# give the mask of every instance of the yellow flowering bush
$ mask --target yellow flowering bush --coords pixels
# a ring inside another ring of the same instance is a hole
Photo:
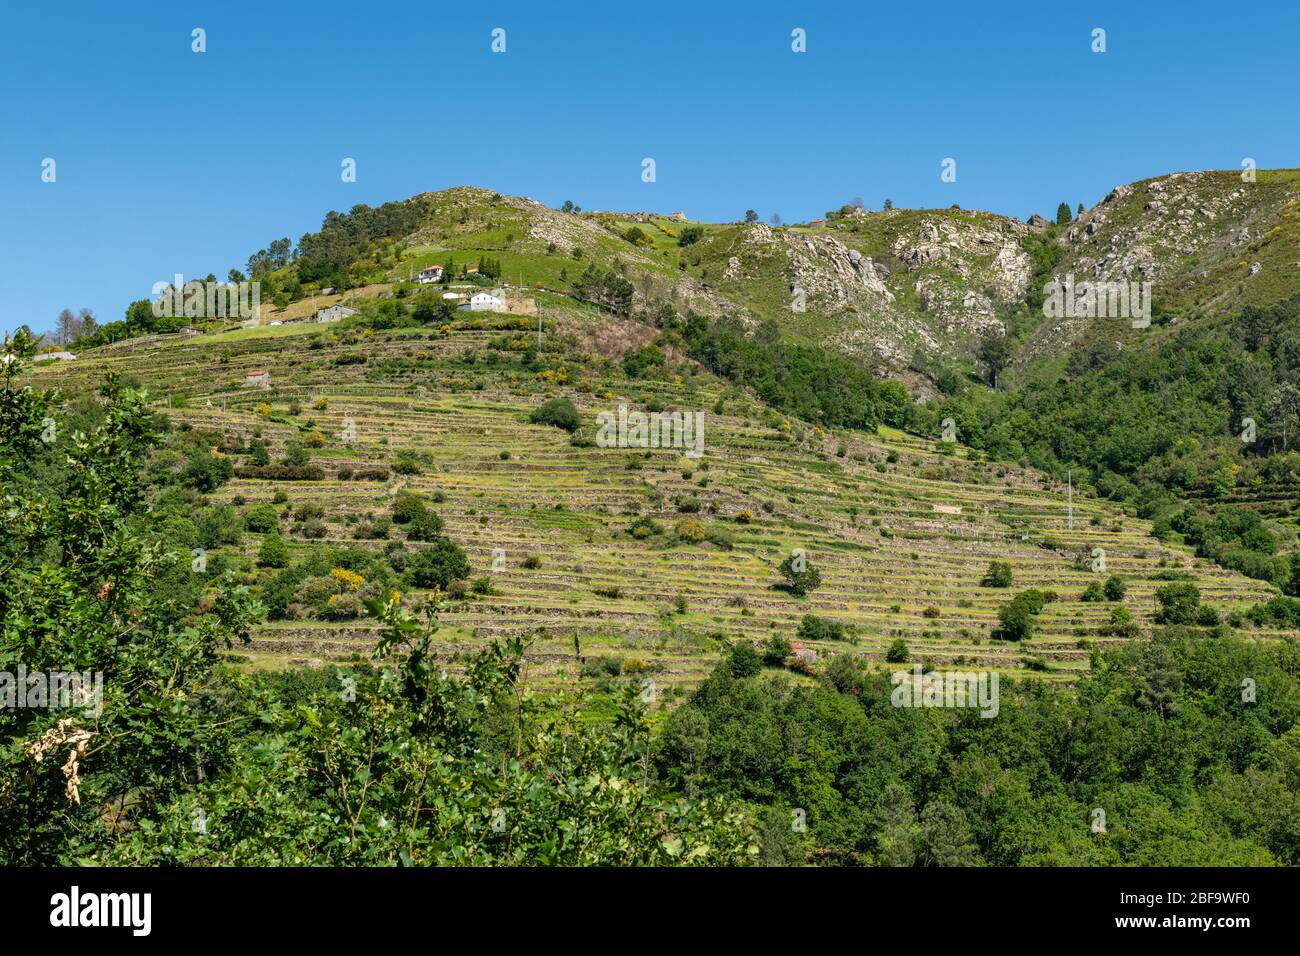
[[[331,577],[348,591],[353,592],[357,591],[365,582],[364,577],[349,570],[342,568],[333,568],[330,573]]]

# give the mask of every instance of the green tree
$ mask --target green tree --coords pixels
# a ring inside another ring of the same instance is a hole
[[[446,591],[453,581],[467,579],[471,572],[468,560],[459,546],[446,537],[439,537],[431,546],[414,552],[408,560],[406,573],[411,583],[416,587],[429,589],[436,588]]]
[[[195,450],[188,460],[182,476],[182,481],[186,486],[205,494],[214,491],[233,476],[233,466],[227,457],[214,457],[207,448],[203,447]]]
[[[263,541],[258,554],[258,564],[263,567],[281,569],[289,566],[290,552],[287,544],[277,532],[267,536]]]
[[[1201,598],[1199,588],[1192,582],[1170,584],[1155,590],[1155,597],[1159,605],[1154,616],[1156,623],[1163,624],[1195,624]]]
[[[998,636],[1006,640],[1021,641],[1026,640],[1033,636],[1036,628],[1036,617],[1044,605],[1044,594],[1035,588],[1022,592],[998,610],[998,615],[1001,626]]]
[[[1003,588],[1011,587],[1012,582],[1012,570],[1009,562],[992,561],[980,583],[982,587]]]
[[[820,586],[821,580],[820,574],[803,552],[788,555],[779,567],[779,571],[785,579],[785,586],[792,594],[801,597],[805,596]]]
[[[1009,336],[994,329],[983,335],[978,346],[977,357],[986,367],[989,383],[995,385],[1001,372],[1006,367],[1014,353],[1014,345]]]
[[[1059,225],[1068,225],[1073,219],[1068,203],[1063,202],[1059,204],[1056,216],[1056,223]]]

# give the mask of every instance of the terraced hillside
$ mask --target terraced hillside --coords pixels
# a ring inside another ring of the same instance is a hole
[[[389,542],[361,532],[389,514],[399,491],[426,495],[487,585],[458,596],[440,617],[446,654],[502,635],[531,634],[528,678],[536,687],[576,681],[581,656],[623,658],[623,673],[645,673],[670,690],[694,685],[731,641],[795,635],[807,613],[846,626],[847,640],[801,639],[820,654],[858,654],[880,662],[901,637],[915,660],[1032,672],[1066,680],[1088,664],[1088,647],[1128,639],[1100,634],[1114,605],[1080,600],[1087,585],[1118,573],[1129,585],[1124,601],[1144,634],[1152,624],[1155,590],[1186,573],[1198,584],[1205,602],[1224,613],[1269,598],[1272,589],[1152,540],[1147,524],[1075,490],[1073,528],[1068,525],[1066,488],[1038,473],[979,460],[965,449],[882,429],[878,434],[828,432],[807,422],[785,420],[736,387],[684,362],[656,381],[630,377],[616,359],[655,332],[537,292],[545,304],[545,344],[537,359],[525,360],[531,320],[503,315],[461,318],[443,325],[376,331],[357,319],[326,327],[305,325],[240,330],[185,339],[171,336],[36,369],[35,381],[74,393],[91,388],[109,366],[153,389],[159,406],[179,428],[217,432],[243,449],[257,436],[277,458],[292,441],[306,441],[324,480],[233,479],[207,497],[248,511],[284,492],[278,523],[296,557],[328,543],[378,551]],[[360,619],[276,619],[259,628],[247,658],[257,667],[344,659],[370,648],[378,632]],[[677,451],[595,447],[593,417],[622,403],[641,409],[701,411],[705,422],[705,454],[693,460]],[[991,639],[999,607],[1028,586],[1054,591],[1036,636],[1022,644]],[[778,566],[798,548],[820,572],[823,585],[802,599],[778,588]],[[529,411],[558,394],[571,397],[584,424],[575,440],[558,428],[528,423]],[[239,543],[216,550],[249,583],[267,578],[253,562],[265,535],[244,531]],[[314,503],[324,512],[325,539],[309,541],[290,520],[292,510]],[[389,468],[400,458],[416,465],[381,481],[339,478],[341,469]],[[1014,582],[1010,590],[980,586],[993,560],[1009,562]],[[268,370],[270,388],[245,387],[246,371]],[[1105,575],[1089,570],[1095,548],[1104,551]],[[384,531],[390,541],[404,536],[398,524]]]

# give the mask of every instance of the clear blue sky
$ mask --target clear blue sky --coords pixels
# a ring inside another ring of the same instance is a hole
[[[1019,216],[1052,215],[1059,201],[1090,206],[1116,184],[1177,170],[1238,167],[1247,155],[1264,168],[1300,165],[1296,46],[1300,16],[1294,3],[1121,2],[710,3],[542,3],[480,4],[152,0],[75,2],[6,4],[0,27],[0,328],[50,328],[59,309],[90,307],[106,322],[175,273],[222,276],[272,239],[316,229],[325,213],[461,184],[480,185],[558,205],[569,197],[585,208],[678,210],[709,221],[737,219],[748,208],[800,222],[859,196],[874,209],[888,196],[897,206],[965,206]],[[207,29],[207,53],[191,53],[192,28]],[[1107,30],[1107,53],[1090,52],[1092,28]],[[357,160],[357,183],[340,182],[342,158]],[[939,181],[944,157],[958,160],[956,183]],[[490,52],[492,28],[506,29],[507,53]],[[641,182],[641,159],[656,159],[657,183]],[[793,28],[807,30],[807,53],[790,51]],[[45,156],[57,160],[57,182],[40,181]]]

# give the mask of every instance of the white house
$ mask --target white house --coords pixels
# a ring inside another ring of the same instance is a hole
[[[335,322],[347,317],[358,314],[358,311],[342,305],[335,305],[325,309],[319,310],[316,315],[316,319],[318,323],[326,323]]]
[[[440,282],[443,276],[443,266],[434,264],[423,269],[419,272],[416,282],[420,284],[426,284]]]
[[[463,298],[462,293],[452,292],[444,292],[441,297],[444,300],[459,300]]]
[[[246,373],[245,382],[246,386],[254,386],[264,388],[269,388],[270,384],[270,379],[269,372],[262,370],[251,370]]]
[[[36,360],[43,360],[52,359],[62,361],[71,361],[76,359],[75,354],[67,351],[54,351],[36,355]]]
[[[480,291],[471,296],[469,307],[471,311],[483,311],[498,312],[504,310],[504,301],[497,291],[490,292]]]

